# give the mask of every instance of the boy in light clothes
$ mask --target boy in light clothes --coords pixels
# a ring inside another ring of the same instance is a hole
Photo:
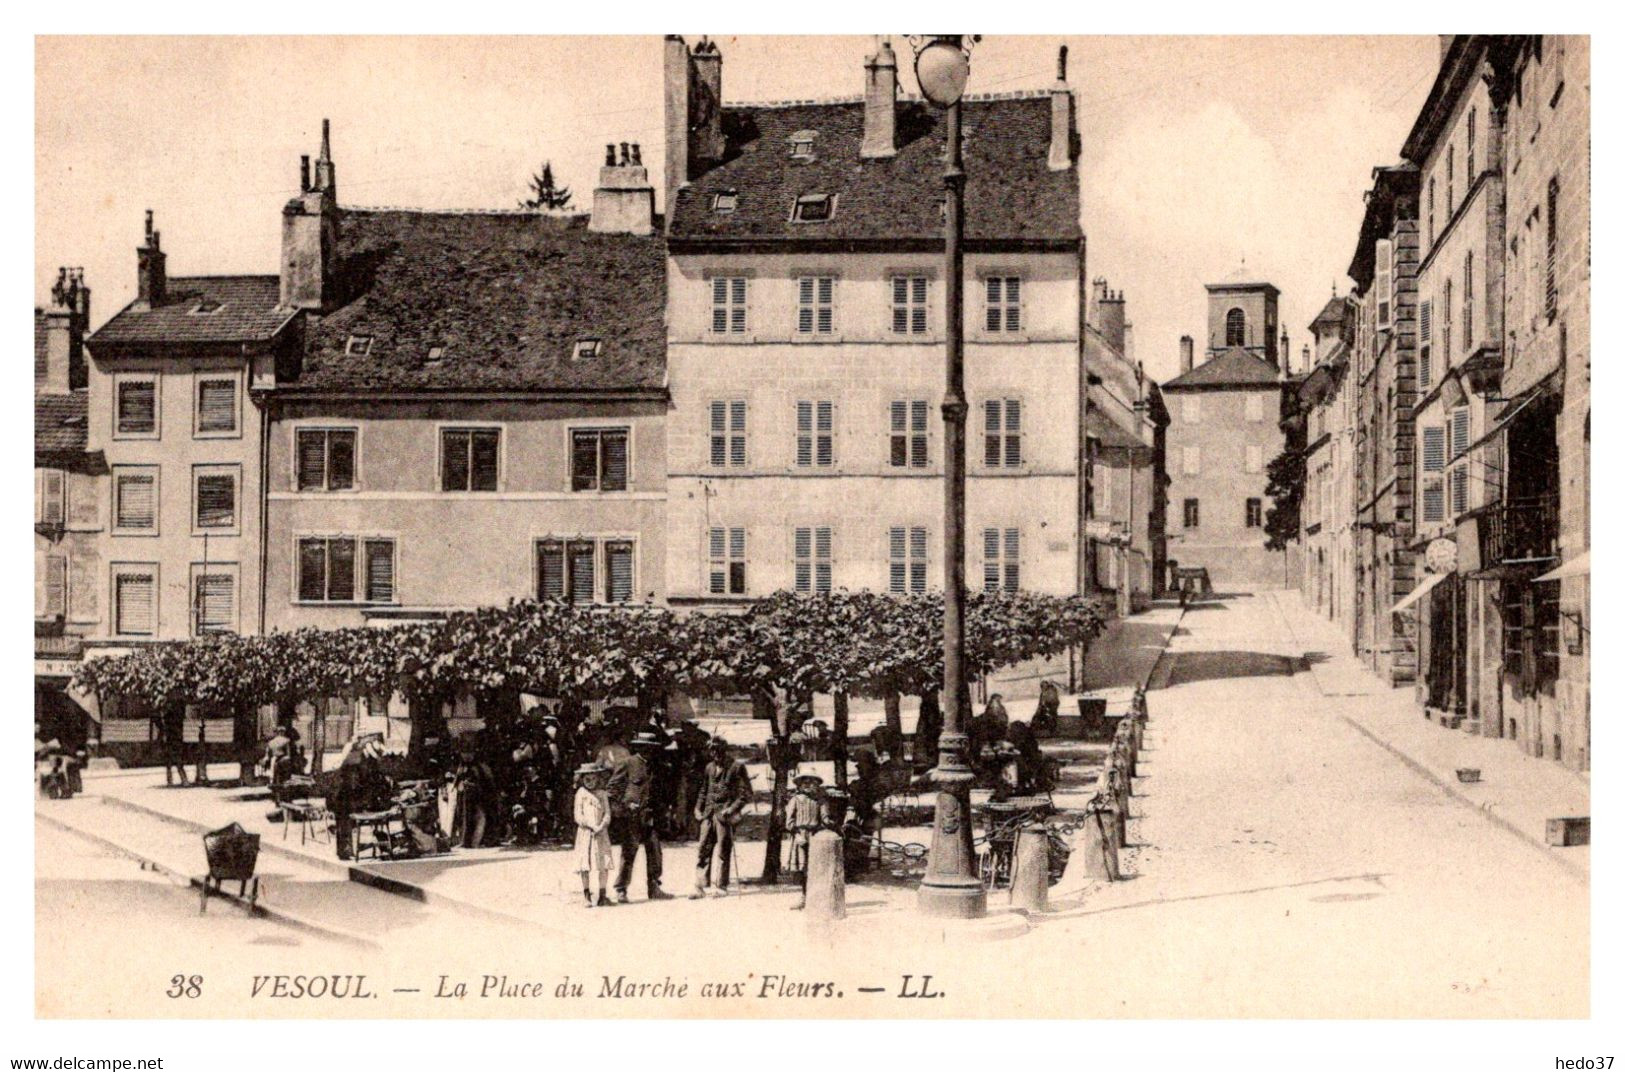
[[[611,814],[607,792],[603,788],[606,769],[600,763],[587,763],[576,770],[578,786],[574,800],[573,814],[576,825],[575,850],[576,870],[580,875],[586,908],[595,904],[589,880],[589,872],[596,870],[598,879],[597,906],[607,906],[611,904],[607,891],[612,841],[608,830]]]

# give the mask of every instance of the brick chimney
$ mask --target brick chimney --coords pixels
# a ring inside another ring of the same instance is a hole
[[[882,38],[874,55],[866,60],[864,128],[861,156],[867,159],[892,157],[896,152],[896,103],[898,82],[896,58],[888,38]]]
[[[588,230],[596,232],[646,235],[654,232],[654,190],[641,160],[641,147],[636,143],[621,143],[618,160],[615,145],[606,145],[606,156],[594,194]]]
[[[42,311],[45,337],[45,358],[43,364],[35,363],[35,390],[42,393],[63,394],[88,386],[88,380],[82,341],[88,332],[90,305],[90,289],[83,284],[83,269],[62,267],[52,291],[50,306]]]
[[[1280,337],[1280,344],[1278,350],[1282,364],[1282,371],[1290,375],[1290,357],[1289,334],[1287,329],[1283,326]]]
[[[1065,170],[1071,167],[1074,160],[1075,130],[1074,101],[1072,92],[1067,84],[1067,46],[1061,45],[1058,52],[1056,84],[1051,91],[1052,128],[1048,164],[1050,170]]]
[[[154,229],[153,211],[148,209],[145,215],[145,244],[138,248],[138,284],[137,301],[142,308],[148,309],[163,304],[167,295],[166,256],[161,249],[161,234]]]
[[[1180,339],[1180,374],[1191,372],[1194,367],[1194,341],[1191,335],[1183,335]]]
[[[691,91],[688,50],[683,38],[677,34],[665,37],[663,53],[663,80],[665,131],[665,181],[663,191],[665,209],[668,221],[673,213],[676,191],[689,181],[688,144],[688,123]]]
[[[1121,291],[1114,292],[1109,289],[1104,278],[1096,278],[1096,325],[1110,345],[1120,354],[1125,353],[1125,302]]]
[[[664,195],[667,217],[671,217],[677,191],[699,172],[704,164],[720,161],[726,148],[721,127],[722,56],[716,45],[703,36],[691,51],[680,35],[668,35],[664,41],[663,66],[666,159]]]
[[[301,156],[300,193],[285,205],[283,215],[280,284],[280,304],[283,308],[321,310],[334,299],[339,221],[336,191],[336,169],[331,153],[329,120],[323,119],[320,150],[312,177],[308,156]]]
[[[691,163],[717,163],[723,158],[725,146],[721,128],[722,110],[722,56],[716,44],[705,37],[694,48],[690,59],[694,89],[690,103]]]

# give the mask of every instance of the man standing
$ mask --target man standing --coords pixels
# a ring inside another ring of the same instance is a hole
[[[611,804],[611,834],[620,851],[620,866],[615,886],[617,902],[626,903],[633,869],[639,848],[644,850],[648,897],[652,901],[670,898],[660,887],[663,861],[656,818],[662,804],[651,760],[666,745],[663,737],[652,732],[638,732],[631,741],[627,754],[616,762],[610,775],[608,786]]]
[[[694,814],[700,825],[700,841],[696,869],[696,884],[690,899],[703,897],[709,884],[712,851],[720,848],[720,881],[711,889],[714,896],[722,896],[728,894],[734,844],[734,827],[751,800],[752,792],[748,774],[742,764],[729,756],[726,741],[714,736],[709,745],[711,759],[705,768]]]

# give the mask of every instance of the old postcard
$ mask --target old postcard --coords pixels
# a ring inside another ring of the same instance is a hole
[[[1584,1018],[1590,1016],[1590,38],[1579,35],[1318,37],[742,36],[40,37],[36,42],[34,1015],[44,1019],[798,1018]]]

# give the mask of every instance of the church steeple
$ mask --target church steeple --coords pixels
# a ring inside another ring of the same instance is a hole
[[[1238,347],[1280,368],[1281,363],[1278,318],[1279,290],[1272,284],[1259,278],[1249,270],[1244,262],[1222,282],[1205,285],[1208,295],[1208,338],[1206,356],[1209,360]]]

